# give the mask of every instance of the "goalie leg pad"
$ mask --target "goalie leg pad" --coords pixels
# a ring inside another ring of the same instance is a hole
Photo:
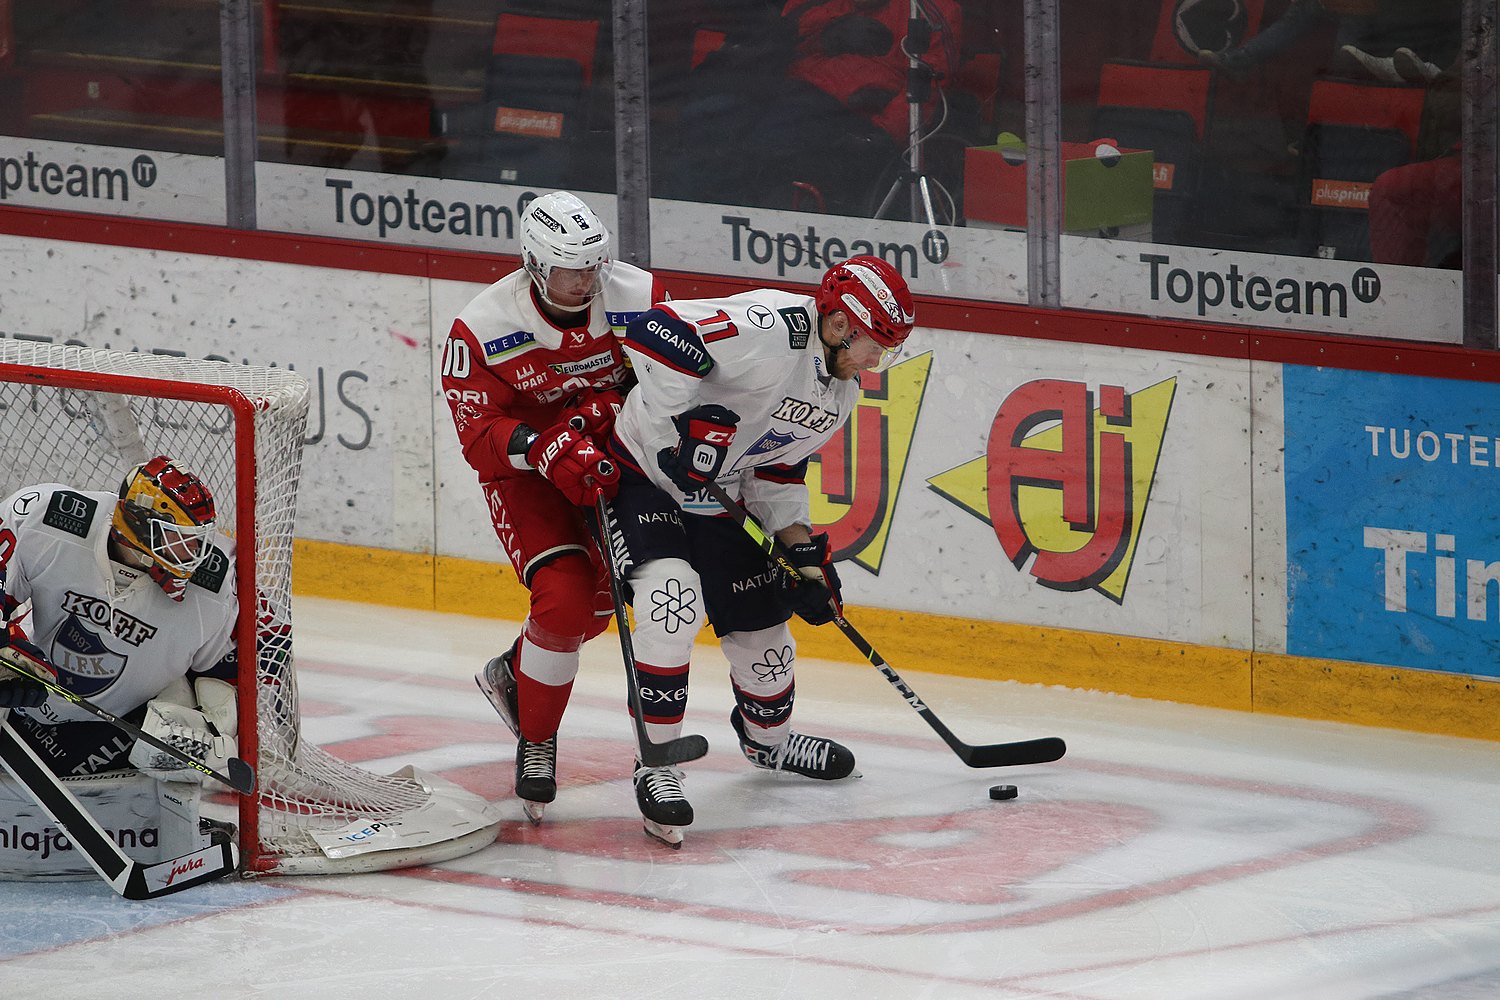
[[[195,850],[201,841],[198,828],[199,786],[191,783],[161,783],[138,772],[115,772],[108,775],[63,779],[66,786],[131,859],[151,865]],[[11,776],[0,771],[0,879],[90,880],[97,877],[94,869],[28,794]],[[172,802],[161,791],[170,788]]]

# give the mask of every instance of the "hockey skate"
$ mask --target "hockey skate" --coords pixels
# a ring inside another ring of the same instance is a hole
[[[556,768],[557,738],[555,734],[547,740],[540,742],[531,742],[522,737],[517,738],[515,790],[528,820],[534,825],[541,823],[546,805],[556,798]]]
[[[506,652],[488,662],[483,670],[475,675],[476,683],[516,738],[520,739],[517,687],[512,665],[519,645],[519,639]]]
[[[770,747],[757,743],[749,737],[738,709],[732,709],[731,722],[739,738],[741,749],[747,760],[759,768],[775,771],[790,772],[821,780],[835,780],[851,776],[861,776],[855,769],[855,757],[848,748],[830,739],[809,736],[792,731],[782,746]]]
[[[674,767],[646,768],[637,761],[634,779],[637,800],[643,819],[645,832],[676,850],[680,849],[683,839],[683,828],[693,823],[693,811],[683,792],[683,771]]]

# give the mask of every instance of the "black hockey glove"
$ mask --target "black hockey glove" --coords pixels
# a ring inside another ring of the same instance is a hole
[[[43,685],[14,671],[0,667],[0,709],[37,707],[45,701],[49,693]],[[0,658],[20,661],[22,665],[39,675],[55,680],[56,672],[47,661],[42,650],[24,638],[10,633],[4,625],[0,624]]]
[[[787,547],[791,560],[800,572],[794,576],[783,570],[778,573],[779,597],[783,605],[812,625],[817,626],[831,622],[836,615],[842,615],[841,581],[830,559],[829,541],[827,533],[820,533],[807,542]]]
[[[661,449],[657,457],[658,465],[670,480],[686,494],[695,493],[718,475],[735,435],[739,417],[735,412],[719,404],[701,404],[672,418],[681,439],[674,448]]]

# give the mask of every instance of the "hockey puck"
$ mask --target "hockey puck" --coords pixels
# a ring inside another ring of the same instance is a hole
[[[1016,798],[1018,794],[1018,790],[1016,786],[1007,784],[1000,784],[990,787],[989,794],[990,798],[994,800],[1007,800]]]

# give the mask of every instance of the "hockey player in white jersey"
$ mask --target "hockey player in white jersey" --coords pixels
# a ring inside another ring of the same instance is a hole
[[[825,534],[813,536],[805,477],[808,461],[847,420],[859,396],[858,373],[883,369],[895,361],[915,321],[913,299],[901,274],[883,259],[858,255],[828,269],[815,297],[767,289],[722,298],[661,304],[628,325],[625,346],[639,383],[624,403],[607,450],[622,468],[613,510],[623,575],[633,594],[635,624],[632,634],[647,732],[654,743],[679,737],[686,703],[690,653],[706,617],[711,620],[729,664],[736,705],[730,718],[746,759],[759,767],[822,779],[839,779],[854,773],[854,754],[832,740],[794,732],[790,725],[794,695],[795,641],[786,623],[793,611],[815,626],[831,622],[841,589]],[[693,817],[677,767],[644,768],[637,762],[635,788],[648,833],[676,846]],[[737,498],[789,548],[802,572],[824,582],[825,590],[778,571],[701,487],[712,479]]]
[[[5,619],[0,640],[55,675],[63,686],[221,771],[236,752],[237,706],[232,636],[238,610],[233,564],[234,542],[215,531],[214,496],[199,479],[160,456],[127,472],[118,494],[49,483],[25,487],[0,502],[0,601]],[[5,699],[11,706],[8,724],[56,774],[66,779],[104,827],[146,848],[154,838],[163,858],[187,853],[206,835],[197,815],[202,773],[158,749],[140,743],[57,696]],[[0,785],[0,844],[0,876],[92,877],[92,871],[72,852],[49,850],[26,794],[6,781]],[[4,680],[0,692],[18,683]]]

